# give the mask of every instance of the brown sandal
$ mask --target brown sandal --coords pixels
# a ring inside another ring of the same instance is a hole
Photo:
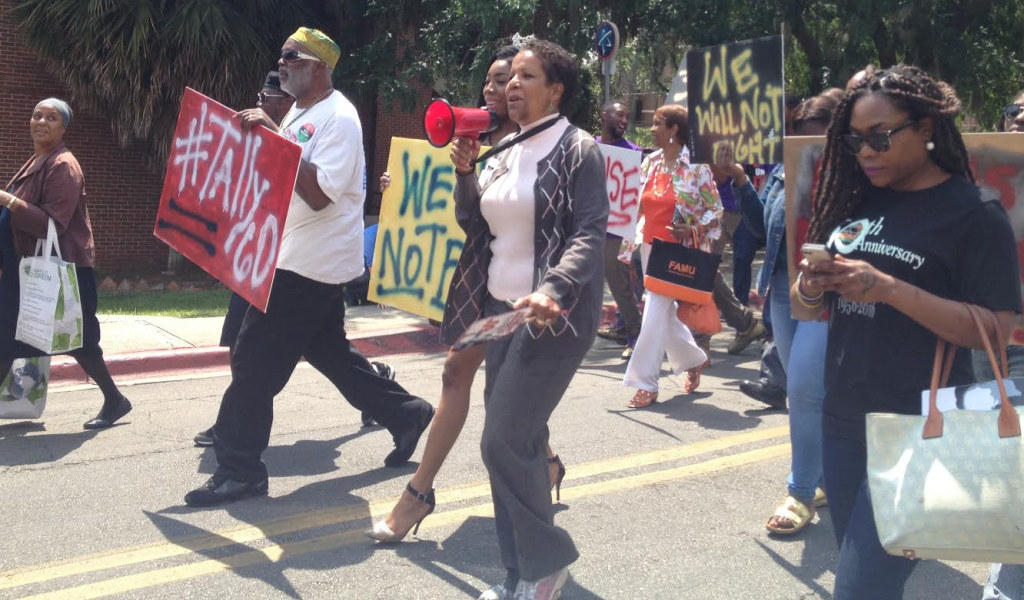
[[[628,408],[637,409],[646,408],[657,402],[658,392],[650,392],[642,389],[638,389],[634,396],[627,405]]]
[[[710,364],[710,357],[706,361],[699,366],[687,371],[684,387],[684,392],[688,394],[695,392],[698,388],[700,383],[700,377],[702,373]]]

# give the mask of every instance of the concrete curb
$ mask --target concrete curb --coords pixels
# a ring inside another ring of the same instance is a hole
[[[134,352],[106,355],[105,359],[109,370],[114,379],[144,378],[183,372],[192,372],[228,369],[229,357],[226,347],[192,347]],[[439,328],[424,324],[424,325],[391,330],[380,330],[361,333],[352,333],[349,337],[352,346],[367,358],[399,354],[444,352],[449,347],[441,342]],[[90,381],[73,358],[66,356],[53,358],[51,364],[50,381],[54,386],[86,383]]]
[[[208,347],[189,347],[109,354],[104,357],[113,379],[139,379],[179,373],[224,370],[229,367],[229,357],[226,347],[212,346]],[[395,329],[349,333],[349,340],[356,349],[367,358],[401,354],[446,352],[449,347],[442,342],[439,328],[426,324]],[[55,386],[88,383],[88,378],[73,358],[61,355],[52,360],[50,370],[50,382]],[[614,323],[616,308],[615,304],[604,304],[602,312],[602,325]]]

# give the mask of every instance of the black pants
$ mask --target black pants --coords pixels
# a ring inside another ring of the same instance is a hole
[[[253,481],[267,478],[267,470],[260,457],[268,445],[273,418],[273,399],[285,386],[302,356],[329,379],[352,406],[369,414],[394,434],[400,433],[417,422],[425,401],[410,394],[396,382],[379,376],[366,359],[349,344],[344,328],[343,286],[321,283],[284,270],[277,270],[266,315],[255,308],[247,311],[238,336],[231,364],[232,381],[223,397],[215,428],[217,443],[215,447],[219,466],[216,474],[244,481]]]

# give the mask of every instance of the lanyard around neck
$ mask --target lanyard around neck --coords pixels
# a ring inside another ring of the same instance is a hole
[[[489,158],[507,149],[528,139],[553,126],[562,119],[556,117],[524,133],[520,133],[506,142],[496,145],[472,162],[472,165],[485,161]]]

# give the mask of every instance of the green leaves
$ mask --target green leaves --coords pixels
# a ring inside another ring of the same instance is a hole
[[[299,25],[318,27],[333,37],[342,48],[342,59],[335,71],[335,84],[365,108],[373,105],[378,94],[411,109],[422,82],[460,105],[476,102],[490,54],[517,32],[553,39],[580,57],[585,75],[585,95],[574,121],[596,130],[601,83],[600,67],[591,50],[594,27],[606,17],[617,23],[623,40],[613,92],[665,92],[686,49],[783,32],[786,36],[787,91],[808,95],[839,84],[869,62],[886,66],[898,60],[915,63],[955,85],[967,108],[985,127],[993,128],[1003,107],[1024,84],[1024,0],[533,0],[19,0],[10,13],[29,44],[70,91],[73,107],[108,116],[120,143],[145,142],[150,164],[160,170],[165,162],[183,88],[188,85],[232,107],[248,107],[267,70],[274,68],[281,43]]]
[[[156,168],[162,168],[165,161],[183,87],[190,86],[230,106],[248,107],[267,71],[275,66],[277,50],[294,22],[308,18],[310,11],[285,0],[87,0],[23,0],[12,9],[12,17],[31,47],[45,60],[53,73],[69,88],[73,105],[110,117],[115,135],[122,144],[146,141],[150,151],[147,159]]]

